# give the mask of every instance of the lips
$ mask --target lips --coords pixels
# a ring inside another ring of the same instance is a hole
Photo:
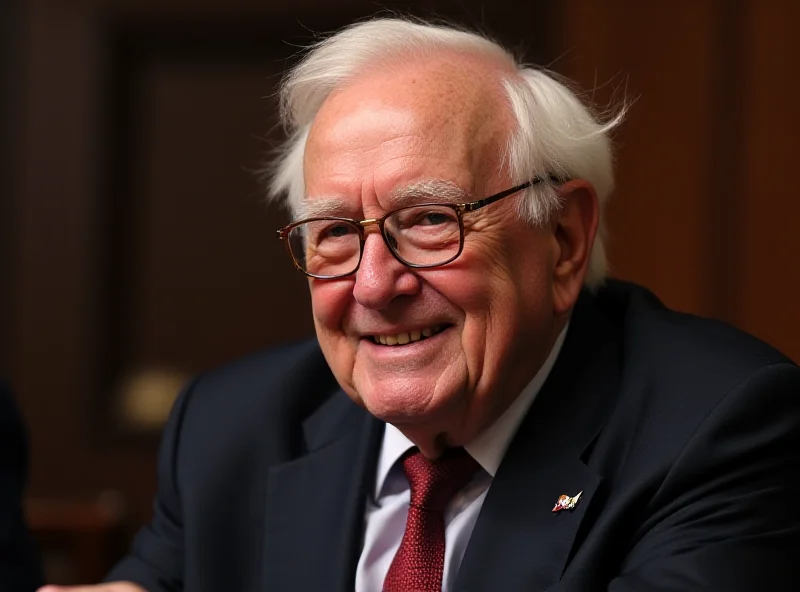
[[[420,330],[416,330],[394,334],[372,335],[369,337],[374,343],[387,346],[400,346],[424,340],[440,332],[447,327],[441,324],[424,328]]]

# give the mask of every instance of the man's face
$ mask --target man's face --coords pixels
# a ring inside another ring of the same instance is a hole
[[[415,441],[411,433],[449,445],[465,444],[501,413],[539,369],[558,332],[553,309],[552,277],[559,246],[550,228],[533,228],[517,219],[515,195],[464,217],[465,239],[461,257],[441,268],[411,270],[393,257],[374,226],[368,231],[360,268],[354,275],[334,280],[310,280],[314,319],[319,341],[329,365],[348,395],[378,417],[395,424]],[[318,113],[307,143],[304,163],[307,203],[313,212],[362,219],[378,218],[405,204],[436,201],[467,202],[507,189],[513,184],[500,163],[513,122],[497,81],[485,65],[462,59],[388,68],[386,73],[368,73],[331,95]],[[385,345],[376,341],[411,341],[403,345]]]

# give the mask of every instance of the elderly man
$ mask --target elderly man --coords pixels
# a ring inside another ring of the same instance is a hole
[[[541,71],[522,67],[502,48],[472,33],[397,20],[376,20],[351,27],[316,46],[287,78],[282,90],[283,115],[291,134],[274,174],[274,192],[286,195],[296,221],[278,232],[297,268],[309,278],[317,341],[263,353],[198,379],[181,394],[165,432],[154,518],[101,590],[317,591],[720,590],[788,589],[800,543],[798,463],[800,369],[773,349],[726,326],[668,311],[648,291],[604,279],[601,209],[612,188],[612,156],[607,134],[619,121],[599,122],[566,87]]]

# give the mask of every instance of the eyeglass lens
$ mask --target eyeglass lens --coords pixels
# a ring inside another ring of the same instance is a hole
[[[461,225],[456,211],[450,207],[433,205],[429,206],[414,206],[395,211],[384,220],[383,230],[388,246],[401,261],[414,266],[434,266],[445,263],[457,255],[461,247]],[[289,244],[293,256],[300,267],[311,275],[329,277],[350,274],[358,268],[361,252],[361,235],[359,226],[353,222],[331,219],[320,219],[306,222],[291,229],[288,235]]]

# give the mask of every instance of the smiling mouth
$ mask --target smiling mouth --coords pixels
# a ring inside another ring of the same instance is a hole
[[[388,346],[401,346],[406,345],[424,340],[437,334],[444,330],[448,325],[436,325],[419,330],[391,335],[373,335],[368,338],[376,344]]]

